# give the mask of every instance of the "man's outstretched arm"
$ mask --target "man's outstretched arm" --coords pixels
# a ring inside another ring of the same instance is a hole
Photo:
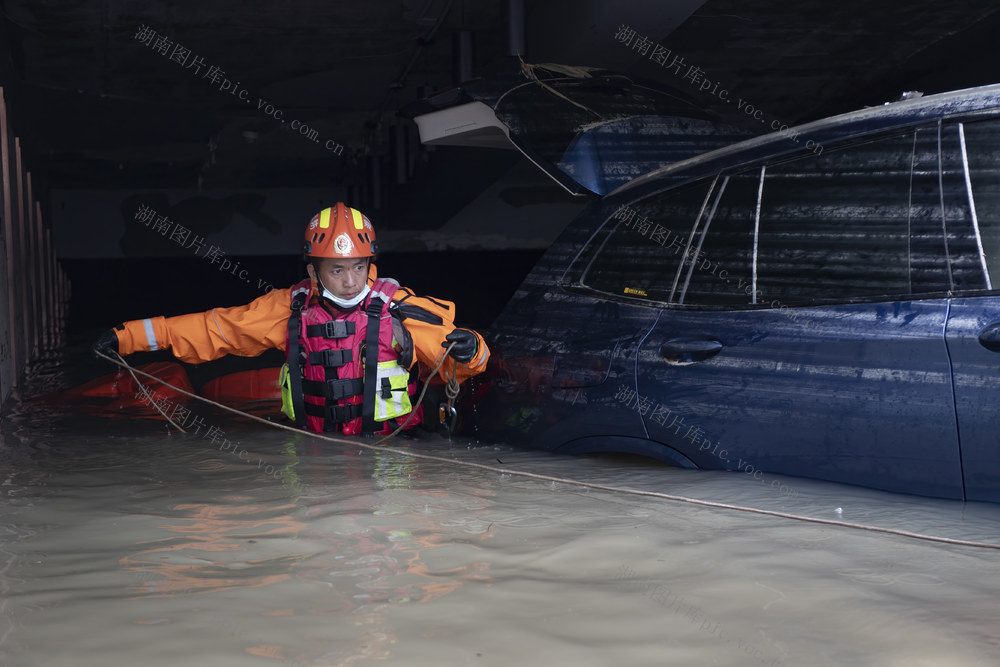
[[[135,352],[168,349],[179,359],[189,363],[199,363],[219,358],[227,354],[252,357],[272,348],[285,349],[288,318],[290,314],[290,289],[271,291],[246,305],[227,308],[215,308],[208,311],[167,318],[163,316],[125,322],[123,329],[111,329],[117,338],[118,352],[124,356]],[[107,332],[98,342],[105,340]]]

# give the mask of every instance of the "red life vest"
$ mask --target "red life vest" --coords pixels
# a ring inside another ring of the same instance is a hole
[[[409,382],[408,371],[399,364],[400,355],[396,350],[389,304],[400,285],[393,279],[376,279],[364,300],[349,311],[329,310],[323,306],[321,298],[310,298],[312,291],[311,280],[305,279],[291,289],[292,307],[286,346],[292,397],[301,397],[294,407],[296,423],[317,432],[343,431],[347,435],[370,433],[387,434],[396,428],[394,416],[407,416],[416,385]],[[366,361],[369,337],[374,340],[377,335],[377,362],[370,370]],[[406,428],[412,428],[420,423],[422,410],[418,408]],[[371,381],[372,387],[366,392],[366,381]],[[365,397],[370,398],[371,405],[365,406]]]

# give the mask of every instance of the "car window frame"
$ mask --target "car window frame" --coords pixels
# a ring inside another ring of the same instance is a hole
[[[976,199],[973,191],[965,132],[966,120],[958,119],[954,124],[958,130],[960,150],[963,169],[963,174],[969,208],[969,215],[974,231],[984,280],[986,286],[985,290],[975,290],[979,292],[991,292],[995,291],[992,285],[992,281],[986,256],[976,208]],[[976,122],[987,122],[992,121],[997,124],[998,133],[1000,130],[1000,118],[995,117],[991,119],[983,119]],[[939,160],[940,158],[940,146],[939,148]],[[949,253],[949,263],[951,258]]]
[[[582,246],[569,265],[559,285],[567,291],[594,295],[598,295],[602,298],[630,303],[636,303],[658,308],[669,302],[617,293],[607,292],[583,283],[594,263],[604,250],[607,243],[619,230],[625,221],[617,218],[618,211],[640,201],[671,192],[679,193],[688,188],[696,188],[710,180],[697,215],[688,232],[684,253],[689,250],[694,231],[705,213],[705,209],[718,182],[719,174],[697,177],[674,183],[629,203],[614,208]],[[683,255],[674,274],[671,291],[669,298],[673,300],[681,270],[686,262]],[[603,237],[597,247],[593,247],[594,238],[603,233]],[[586,255],[586,260],[584,265],[578,267],[578,262]]]
[[[710,173],[680,179],[609,209],[606,216],[574,257],[564,274],[560,286],[567,291],[604,299],[659,309],[717,311],[772,310],[781,307],[772,305],[774,301],[756,303],[757,281],[757,257],[763,180],[769,167],[810,157],[812,150],[801,149],[795,151],[726,167]],[[698,216],[688,232],[688,240],[675,274],[675,285],[679,284],[680,277],[685,270],[691,275],[697,260],[689,255],[693,240],[700,229],[699,249],[709,228],[725,189],[720,187],[720,181],[726,184],[731,176],[759,169],[758,191],[754,217],[754,234],[751,278],[752,294],[747,304],[686,304],[683,299],[691,280],[685,279],[684,289],[679,295],[674,288],[668,301],[598,290],[583,283],[585,276],[621,223],[615,219],[616,211],[654,197],[712,180]],[[915,139],[920,129],[937,132],[938,196],[944,200],[941,164],[942,157],[941,132],[944,124],[962,124],[969,122],[994,121],[1000,124],[1000,113],[979,111],[942,117],[851,136],[827,147],[831,150],[843,150],[903,134],[911,134]],[[1000,293],[999,286],[986,289],[945,290],[916,293],[849,297],[805,303],[787,304],[788,308],[808,308],[867,303],[887,303],[903,301],[919,301],[957,296],[988,296]],[[967,192],[974,204],[974,196],[968,192],[969,184],[967,145],[962,144],[961,159],[964,166]],[[714,195],[714,202],[710,218],[705,218],[705,209]],[[576,263],[583,255],[588,255],[586,266],[580,269]],[[599,248],[593,248],[592,239],[603,232]],[[952,255],[946,247],[945,259],[951,268]],[[977,223],[975,228],[980,249],[982,242]],[[986,277],[985,256],[980,250],[980,255]],[[942,202],[941,223],[945,223]]]

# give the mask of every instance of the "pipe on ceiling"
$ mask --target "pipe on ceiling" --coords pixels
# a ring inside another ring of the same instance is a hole
[[[456,86],[472,79],[474,70],[473,63],[473,50],[474,44],[473,33],[467,30],[463,30],[453,34],[452,40],[453,68],[453,82]]]
[[[525,31],[525,13],[524,0],[508,0],[508,26],[509,48],[509,55],[514,56],[524,56]]]

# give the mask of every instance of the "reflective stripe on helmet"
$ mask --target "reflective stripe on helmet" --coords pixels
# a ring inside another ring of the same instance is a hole
[[[357,230],[361,230],[364,228],[363,221],[361,213],[357,210],[353,208],[348,207],[347,209],[351,218],[353,222],[354,228]]]

